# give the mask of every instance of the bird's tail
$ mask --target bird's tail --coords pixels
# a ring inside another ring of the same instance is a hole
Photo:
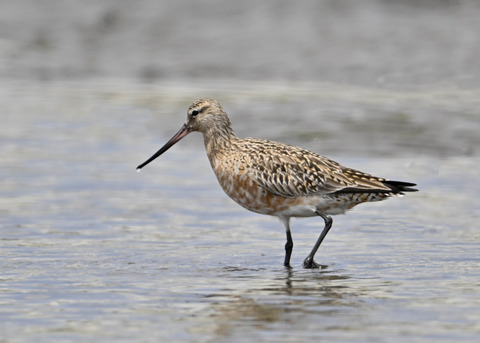
[[[397,181],[385,180],[387,181],[382,181],[383,184],[391,189],[393,193],[398,194],[403,194],[403,192],[413,192],[418,191],[418,189],[412,188],[410,188],[416,186],[416,184],[407,182]]]

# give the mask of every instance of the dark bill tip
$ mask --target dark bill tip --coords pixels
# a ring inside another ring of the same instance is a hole
[[[137,172],[140,172],[141,169],[148,164],[154,160],[165,152],[176,143],[190,133],[188,126],[185,123],[180,130],[161,148],[153,155],[147,160],[141,164],[136,168]]]

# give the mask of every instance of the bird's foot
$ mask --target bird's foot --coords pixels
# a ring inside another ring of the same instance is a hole
[[[321,265],[317,263],[312,259],[314,258],[307,257],[304,261],[304,268],[307,269],[317,269],[319,268],[324,269],[328,267],[325,265]]]

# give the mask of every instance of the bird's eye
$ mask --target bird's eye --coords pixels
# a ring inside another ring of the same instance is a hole
[[[191,116],[194,117],[198,115],[199,113],[199,111],[195,110],[194,109],[191,113]]]

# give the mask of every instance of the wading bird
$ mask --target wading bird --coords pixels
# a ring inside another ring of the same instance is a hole
[[[415,191],[413,183],[387,180],[343,166],[336,162],[302,148],[268,140],[249,138],[240,138],[235,135],[228,116],[217,100],[209,99],[201,99],[194,102],[188,110],[186,123],[180,129],[165,145],[146,161],[137,167],[138,171],[165,152],[177,142],[190,133],[196,131],[203,133],[206,151],[213,170],[222,188],[232,199],[245,208],[254,212],[278,217],[285,227],[286,237],[284,266],[290,269],[290,260],[293,247],[293,242],[289,224],[291,217],[305,217],[320,216],[325,222],[324,228],[311,251],[304,261],[304,268],[318,268],[319,264],[314,261],[314,256],[332,225],[331,215],[342,214],[360,203],[383,200],[389,197]]]

